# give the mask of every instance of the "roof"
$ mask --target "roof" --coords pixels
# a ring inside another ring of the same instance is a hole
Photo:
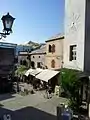
[[[30,73],[31,71],[32,73],[33,69],[30,69],[26,71],[25,76],[28,76]]]
[[[41,46],[41,47],[37,49],[32,51],[30,54],[42,54],[46,53],[46,45],[45,45]]]
[[[30,74],[30,75],[35,76],[41,72],[43,71],[43,69],[37,68],[38,69],[33,69],[32,73],[31,71]]]
[[[29,44],[19,44],[16,46],[25,46],[28,47],[26,46],[31,47]]]
[[[57,34],[54,36],[53,36],[47,40],[45,41],[47,42],[55,40],[64,39],[64,35],[60,33],[58,34]]]
[[[31,67],[25,74],[27,77],[30,73],[30,75],[35,76],[44,70],[39,68],[35,69],[31,69]]]
[[[57,71],[46,69],[44,70],[37,75],[36,74],[36,78],[42,80],[46,82],[48,82],[48,80],[49,80],[58,74],[60,71]]]
[[[16,48],[17,44],[5,42],[0,42],[0,47],[7,48]]]
[[[26,55],[26,56],[30,53],[23,51],[19,51],[18,54],[19,52],[19,56],[21,56]]]

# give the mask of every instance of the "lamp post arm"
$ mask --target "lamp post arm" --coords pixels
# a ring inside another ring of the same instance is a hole
[[[2,37],[6,38],[6,34],[5,33],[1,33],[0,31],[0,39],[2,39]]]

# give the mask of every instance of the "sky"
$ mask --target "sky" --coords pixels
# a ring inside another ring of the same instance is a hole
[[[31,40],[32,41],[40,43],[43,43],[48,39],[56,34],[60,33],[64,33],[64,0],[0,0],[0,18],[8,12],[14,17],[16,18],[14,22],[13,27],[12,26],[13,33],[8,36],[6,37],[8,38],[4,38],[3,41],[8,42],[20,44],[23,44]],[[2,23],[2,21],[0,21],[0,32],[1,32],[3,28]]]

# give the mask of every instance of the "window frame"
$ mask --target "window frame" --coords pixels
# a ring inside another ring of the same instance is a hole
[[[55,44],[53,44],[51,50],[53,54],[55,51]]]
[[[74,60],[75,62],[77,55],[77,50],[76,52],[77,45],[70,45],[70,54],[69,52],[70,56],[69,57],[69,61],[73,61]]]

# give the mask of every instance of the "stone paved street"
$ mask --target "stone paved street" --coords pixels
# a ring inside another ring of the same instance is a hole
[[[39,119],[48,120],[56,120],[56,106],[60,103],[65,102],[63,103],[67,103],[67,100],[63,98],[60,98],[55,96],[54,95],[52,99],[46,99],[44,98],[42,93],[37,92],[36,94],[32,95],[22,96],[17,94],[11,95],[13,96],[8,95],[4,95],[0,96],[0,98],[1,102],[0,102],[2,105],[0,108],[0,117],[4,116],[2,115],[5,114],[9,114],[10,112],[12,119],[13,120],[41,120]],[[8,97],[5,97],[6,96]]]

